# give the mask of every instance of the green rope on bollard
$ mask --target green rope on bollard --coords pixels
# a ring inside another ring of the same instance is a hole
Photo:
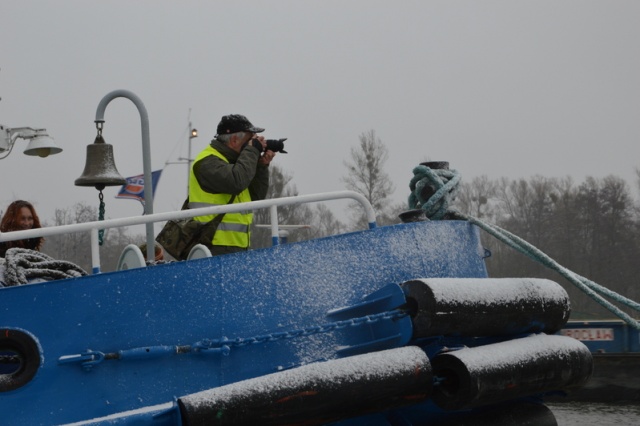
[[[410,183],[411,194],[409,198],[409,208],[420,208],[424,210],[427,217],[434,220],[442,219],[446,215],[455,219],[465,220],[479,227],[489,234],[530,258],[557,272],[601,305],[635,329],[640,330],[640,322],[624,312],[602,296],[605,296],[636,311],[640,311],[640,304],[598,284],[562,266],[539,249],[521,238],[495,225],[489,224],[477,218],[449,209],[449,205],[455,197],[460,180],[458,172],[454,170],[448,170],[432,169],[421,164],[413,169],[414,176]],[[425,200],[425,195],[434,194]],[[428,191],[424,190],[429,185]]]
[[[460,175],[456,170],[440,169],[433,169],[424,165],[418,165],[413,170],[414,176],[410,182],[411,193],[408,200],[410,209],[419,208],[425,210],[426,215],[429,219],[438,220],[442,219],[449,211],[449,203],[455,198],[460,180]]]

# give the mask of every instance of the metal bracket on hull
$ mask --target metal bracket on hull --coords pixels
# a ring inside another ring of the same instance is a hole
[[[412,339],[413,329],[411,318],[405,309],[406,301],[403,290],[397,284],[390,284],[364,298],[362,302],[353,305],[332,310],[327,313],[328,319],[343,321],[350,319],[371,316],[387,319],[387,321],[368,321],[367,326],[356,330],[351,328],[344,336],[349,342],[336,352],[341,357],[394,348],[406,345]]]
[[[223,345],[216,347],[217,344],[210,340],[205,339],[191,346],[187,345],[181,346],[151,346],[128,349],[106,354],[102,352],[89,350],[83,353],[79,354],[61,356],[58,360],[59,364],[72,363],[81,363],[85,370],[89,371],[96,365],[106,360],[111,360],[152,359],[162,356],[195,352],[209,354],[219,354],[226,356],[230,354],[230,349],[228,345]],[[220,342],[220,339],[214,342]],[[221,340],[226,342],[226,339]]]

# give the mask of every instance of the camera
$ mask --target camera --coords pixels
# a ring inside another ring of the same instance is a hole
[[[270,150],[274,152],[287,153],[284,149],[284,142],[288,138],[277,139],[265,139],[266,147],[265,151]],[[263,148],[261,143],[256,137],[250,141],[252,145],[261,152],[263,152]]]
[[[288,138],[284,138],[280,139],[267,139],[266,142],[266,150],[270,150],[274,152],[286,153],[288,152],[284,150],[284,143],[287,139]]]

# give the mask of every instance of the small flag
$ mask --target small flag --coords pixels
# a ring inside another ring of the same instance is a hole
[[[126,182],[115,197],[118,198],[129,198],[138,200],[144,205],[144,188],[145,190],[144,174],[142,174],[126,178]],[[152,171],[152,190],[154,195],[163,169]]]

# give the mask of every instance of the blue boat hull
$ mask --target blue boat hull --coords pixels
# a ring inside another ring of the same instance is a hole
[[[464,222],[423,222],[381,228],[243,253],[9,288],[0,290],[0,328],[21,330],[34,338],[41,351],[40,365],[34,378],[24,386],[0,394],[0,409],[10,413],[13,424],[63,424],[166,403],[177,397],[317,361],[335,358],[337,349],[367,338],[367,332],[313,334],[306,337],[278,339],[233,347],[225,354],[224,345],[207,346],[211,340],[249,338],[310,327],[327,322],[326,314],[333,309],[358,303],[364,297],[388,285],[420,277],[486,277],[486,270],[477,229]],[[100,359],[101,354],[111,354],[112,359]]]

